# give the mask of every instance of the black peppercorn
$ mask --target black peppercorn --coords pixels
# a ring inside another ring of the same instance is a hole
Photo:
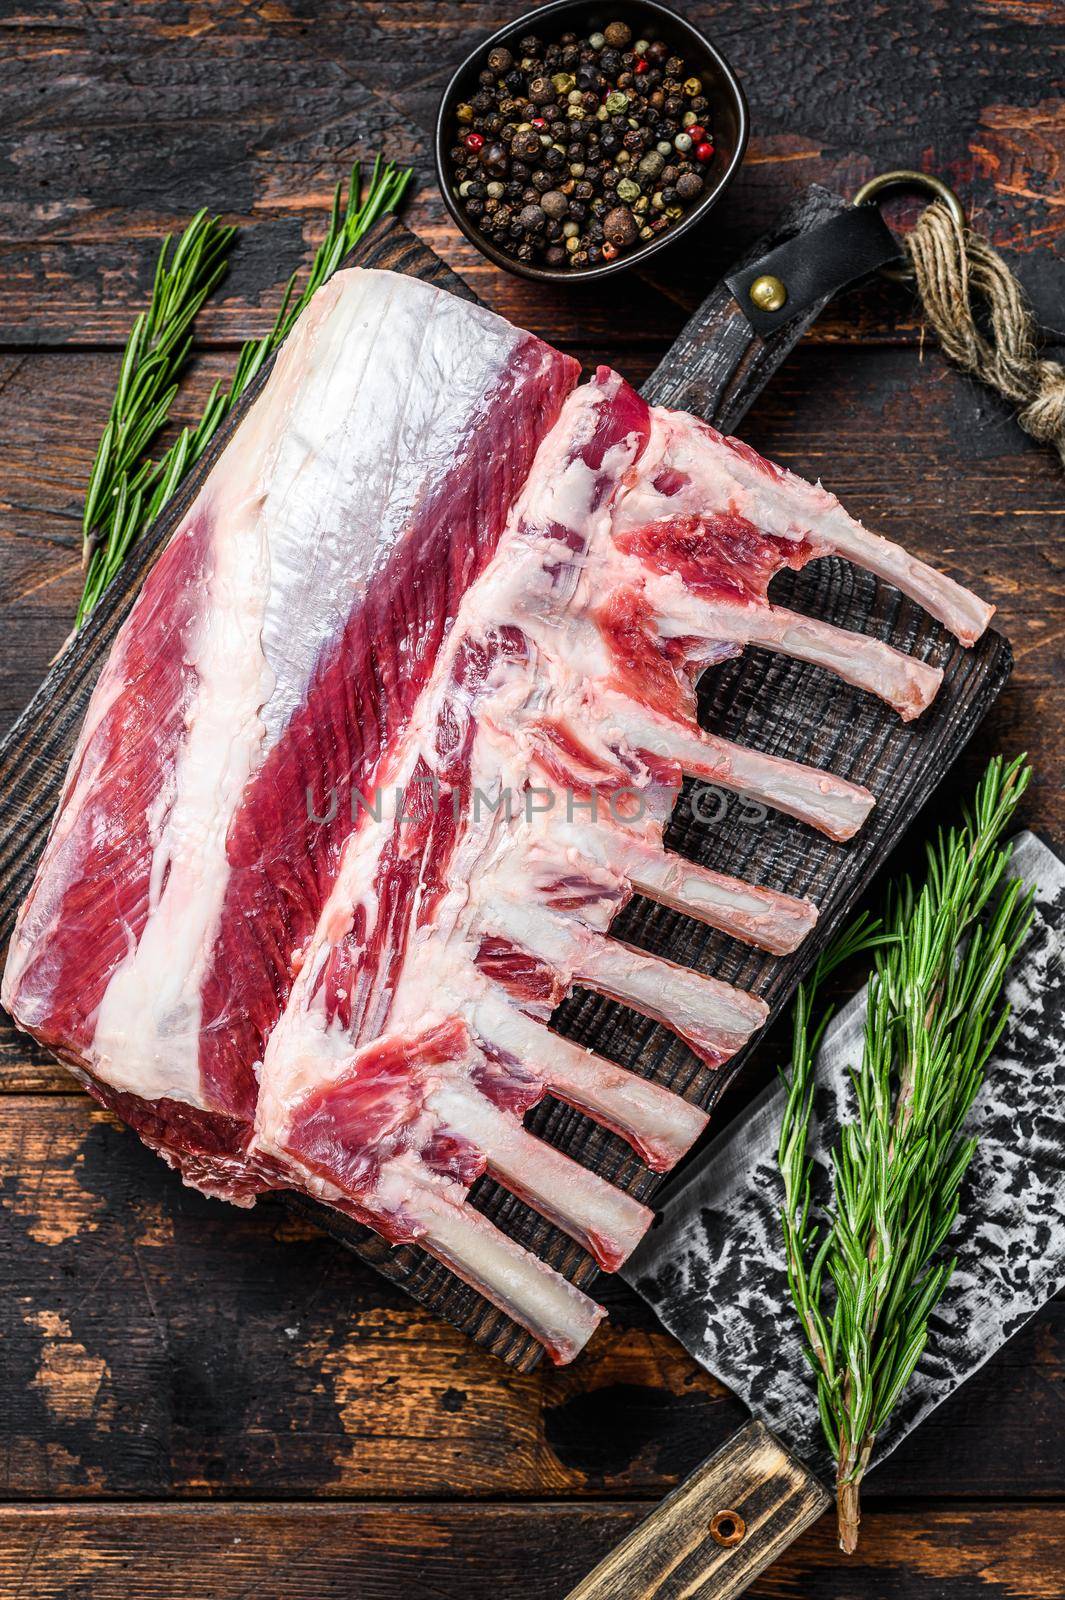
[[[524,233],[535,233],[544,227],[546,220],[545,213],[540,205],[531,203],[525,205],[519,214],[518,220]]]
[[[538,135],[535,131],[531,130],[527,132],[519,132],[515,134],[511,142],[510,148],[512,155],[519,159],[530,160],[538,155],[541,148]]]
[[[540,40],[535,36],[530,34],[519,39],[518,44],[518,50],[522,55],[533,56],[539,54],[542,48]]]

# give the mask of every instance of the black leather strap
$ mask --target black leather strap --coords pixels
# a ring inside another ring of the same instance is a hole
[[[819,226],[794,237],[725,280],[752,327],[760,336],[772,333],[811,306],[886,265],[898,262],[903,257],[897,240],[884,222],[877,206],[853,206]],[[763,309],[751,300],[750,288],[759,278],[769,276],[780,280],[786,291],[786,301],[775,311]]]

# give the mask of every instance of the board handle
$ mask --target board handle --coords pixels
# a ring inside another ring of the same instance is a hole
[[[759,1422],[751,1420],[682,1482],[642,1523],[572,1590],[566,1600],[731,1600],[745,1591],[758,1575],[831,1505],[831,1497],[821,1483]]]

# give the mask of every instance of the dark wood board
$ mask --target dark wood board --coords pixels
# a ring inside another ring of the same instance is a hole
[[[616,1277],[600,1280],[610,1319],[578,1363],[517,1374],[369,1269],[341,1245],[271,1201],[245,1212],[207,1199],[188,1189],[115,1120],[70,1088],[63,1095],[6,1095],[0,1122],[0,1347],[4,1352],[5,1399],[0,1411],[0,1499],[327,1498],[651,1499],[668,1491],[744,1421],[744,1407],[658,1326],[649,1308]],[[1065,1418],[1065,1298],[1024,1329],[875,1471],[868,1487],[876,1498],[1052,1500],[1060,1496],[1062,1423]]]
[[[177,1],[35,0],[32,7],[11,8],[0,56],[0,228],[5,264],[0,340],[23,349],[120,343],[149,290],[158,237],[203,203],[242,225],[242,250],[226,288],[205,311],[202,337],[221,344],[268,331],[284,280],[322,230],[334,183],[351,160],[383,148],[418,172],[411,225],[497,310],[553,340],[661,346],[674,335],[730,261],[781,212],[797,189],[818,181],[849,197],[873,172],[924,165],[951,180],[1019,271],[1045,322],[1062,329],[1065,300],[1060,184],[1065,138],[1055,67],[1065,31],[1060,0],[886,0],[876,5],[760,0],[686,0],[677,8],[720,47],[742,78],[751,107],[752,136],[744,169],[695,249],[669,253],[641,280],[612,279],[587,294],[535,285],[488,267],[451,224],[435,186],[431,154],[435,109],[450,73],[477,41],[518,13],[516,0],[218,0],[192,8]],[[840,301],[814,332],[819,340],[921,340],[914,302],[891,286]]]
[[[448,222],[431,176],[427,144],[439,89],[475,38],[515,14],[511,0],[214,0],[207,6],[172,0],[37,0],[0,18],[0,732],[26,706],[66,633],[77,601],[80,500],[130,322],[146,301],[158,239],[207,202],[242,226],[232,274],[206,313],[175,415],[192,422],[215,379],[229,379],[240,339],[269,330],[284,280],[322,237],[332,186],[351,160],[385,146],[419,171],[409,223],[494,308],[577,354],[643,381],[716,275],[809,181],[847,193],[876,170],[914,164],[947,174],[1033,294],[1043,323],[1062,330],[1065,128],[1054,57],[1065,19],[1058,0],[799,5],[792,0],[684,0],[682,10],[720,44],[743,75],[754,122],[748,161],[699,248],[594,294],[542,289],[485,266]],[[616,1279],[600,1282],[611,1320],[572,1367],[515,1374],[321,1234],[271,1204],[247,1214],[203,1200],[80,1096],[62,1070],[0,1015],[0,1330],[7,1402],[0,1410],[0,1496],[141,1503],[7,1511],[0,1529],[0,1593],[231,1600],[237,1595],[403,1598],[415,1590],[555,1598],[632,1525],[611,1506],[606,1527],[586,1497],[627,1498],[634,1519],[729,1434],[743,1414]],[[1022,820],[1065,845],[1065,601],[1060,466],[1016,428],[1008,409],[944,363],[907,290],[874,282],[833,304],[762,394],[741,432],[758,450],[835,489],[854,513],[995,601],[1017,660],[1008,687],[888,870],[914,858],[938,816],[952,816],[992,751],[1029,749],[1036,771]],[[839,1558],[829,1524],[806,1537],[755,1591],[775,1599],[1058,1600],[1065,1558],[1056,1539],[1065,1469],[1065,1300],[1047,1307],[871,1476],[858,1558]],[[779,1059],[771,1040],[719,1110],[727,1116]],[[432,1505],[425,1521],[393,1502],[423,1498],[511,1502],[480,1517],[477,1504]],[[242,1507],[159,1504],[171,1496],[261,1502]]]
[[[208,1600],[378,1600],[391,1595],[462,1596],[464,1600],[547,1600],[566,1594],[585,1569],[633,1530],[651,1507],[642,1505],[413,1506],[350,1503],[342,1506],[298,1505],[86,1507],[48,1506],[0,1511],[0,1589],[21,1600]],[[827,1517],[748,1590],[751,1600],[793,1600],[816,1593],[820,1600],[854,1600],[854,1596],[902,1596],[910,1600],[1059,1600],[1065,1560],[1065,1510],[1059,1507],[1030,1508],[1022,1515],[1009,1503],[972,1509],[936,1508],[916,1521],[911,1505],[882,1512],[866,1530],[858,1556],[841,1561]]]
[[[841,847],[780,816],[720,797],[720,818],[709,827],[679,806],[668,836],[672,847],[706,865],[813,898],[822,910],[820,924],[795,957],[769,958],[637,897],[614,926],[623,938],[761,994],[777,1015],[824,944],[957,755],[1009,675],[1010,649],[994,632],[964,651],[915,606],[881,583],[833,559],[777,582],[775,593],[835,623],[871,632],[944,667],[945,681],[933,707],[915,725],[903,726],[890,710],[814,668],[756,651],[707,675],[701,688],[701,719],[707,727],[776,755],[807,761],[869,786],[879,805],[857,840]],[[76,731],[95,678],[144,575],[182,517],[266,378],[264,372],[174,501],[151,528],[82,633],[58,661],[31,704],[0,746],[0,794],[6,829],[0,844],[0,938],[28,889]],[[765,340],[755,337],[725,287],[712,292],[643,388],[649,400],[695,411],[726,428],[735,427],[815,313]],[[520,1370],[534,1366],[542,1353],[534,1340],[422,1250],[397,1248],[318,1204],[293,1195],[290,1204],[349,1245],[385,1275]],[[726,1069],[710,1072],[668,1031],[598,996],[579,990],[561,1007],[555,1023],[566,1034],[710,1107],[750,1054],[743,1050]],[[547,1099],[530,1117],[534,1131],[621,1186],[649,1201],[660,1184],[617,1139],[571,1108]],[[581,1248],[494,1182],[481,1180],[472,1199],[498,1225],[582,1286],[596,1278],[594,1263]],[[388,218],[355,249],[353,262],[415,273],[468,296],[469,291],[399,224]],[[813,188],[751,254],[836,212],[844,202]]]

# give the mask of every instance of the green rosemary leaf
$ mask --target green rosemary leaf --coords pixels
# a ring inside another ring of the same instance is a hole
[[[142,532],[166,505],[234,407],[289,332],[315,291],[330,277],[360,237],[381,216],[398,208],[413,174],[377,157],[364,196],[359,163],[353,166],[346,191],[337,184],[325,238],[315,253],[303,291],[296,296],[298,273],[289,278],[271,333],[243,345],[228,388],[216,383],[194,427],[186,427],[158,462],[145,457],[167,422],[191,351],[193,323],[204,303],[224,276],[237,230],[199,210],[176,243],[168,235],[159,250],[149,308],[136,317],[124,351],[109,419],[100,440],[86,492],[83,519],[85,580],[74,626],[81,628]]]
[[[1010,857],[1000,840],[1032,775],[1023,756],[1006,765],[992,760],[960,827],[942,832],[928,848],[925,881],[917,888],[906,879],[889,891],[883,926],[862,921],[835,943],[847,956],[823,958],[796,1000],[792,1061],[778,1153],[784,1191],[782,1218],[789,1288],[818,1384],[818,1405],[825,1437],[836,1459],[840,1538],[844,1550],[857,1544],[860,1485],[879,1433],[928,1343],[928,1319],[948,1284],[955,1263],[940,1256],[957,1217],[961,1186],[977,1145],[963,1127],[1008,1016],[1002,989],[1031,921],[1033,893],[1006,877]],[[814,1217],[809,1147],[815,1049],[825,1023],[812,1024],[815,997],[832,965],[863,951],[873,952],[861,1060],[849,1073],[854,1111],[831,1154],[834,1196],[824,1215]]]

